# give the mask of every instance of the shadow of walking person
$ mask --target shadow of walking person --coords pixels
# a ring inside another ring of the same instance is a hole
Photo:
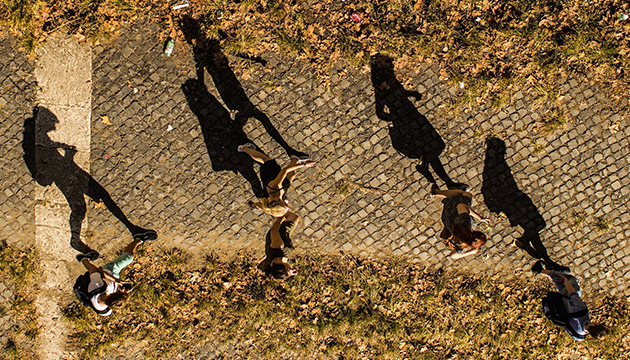
[[[483,180],[482,191],[485,203],[490,211],[496,213],[503,212],[508,218],[512,227],[520,226],[524,232],[520,238],[515,240],[516,245],[527,252],[531,256],[538,259],[543,259],[549,269],[565,271],[569,269],[551,260],[545,247],[540,238],[540,232],[546,227],[546,222],[530,198],[520,190],[505,159],[506,151],[505,143],[500,139],[492,137],[487,140],[487,147],[483,173]]]
[[[418,100],[422,97],[417,91],[406,90],[396,77],[392,58],[382,54],[378,54],[371,57],[371,78],[375,93],[376,114],[380,119],[390,123],[389,130],[393,147],[402,154],[413,159],[420,159],[421,163],[417,166],[417,170],[431,183],[436,184],[436,179],[428,168],[430,167],[445,184],[450,189],[466,189],[467,185],[453,181],[447,173],[439,158],[445,147],[445,143],[426,117],[418,111],[409,98],[412,97]]]
[[[201,79],[188,79],[182,86],[182,90],[192,111],[198,119],[202,132],[207,151],[211,161],[213,171],[231,171],[241,174],[250,184],[254,193],[257,197],[264,197],[265,193],[254,167],[254,162],[251,158],[237,153],[238,146],[250,142],[242,127],[232,120],[229,113],[213,95],[209,93],[207,88]]]
[[[260,121],[266,131],[289,155],[306,156],[306,154],[296,150],[287,143],[274,126],[268,116],[256,107],[250,100],[236,76],[231,69],[227,58],[221,49],[219,40],[208,38],[202,30],[199,21],[188,16],[184,16],[178,22],[187,42],[193,46],[194,57],[196,64],[197,78],[200,82],[204,83],[204,69],[208,71],[223,102],[229,111],[236,112],[234,121],[242,128],[250,117]]]
[[[59,122],[56,116],[45,107],[34,107],[32,118],[27,118],[24,123],[23,140],[22,145],[24,153],[23,158],[31,174],[37,183],[45,187],[55,184],[67,200],[71,210],[69,221],[71,233],[71,246],[79,252],[86,253],[93,251],[80,238],[82,223],[86,215],[86,204],[84,194],[98,202],[102,202],[114,216],[126,226],[135,239],[146,240],[152,240],[157,238],[155,231],[142,228],[133,224],[125,215],[113,200],[107,191],[90,175],[76,164],[74,159],[77,149],[73,146],[53,141],[47,133],[55,130]],[[63,150],[63,156],[58,150]]]

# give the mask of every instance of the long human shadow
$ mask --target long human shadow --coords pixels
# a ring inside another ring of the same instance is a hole
[[[208,38],[200,25],[200,21],[186,15],[179,19],[179,25],[188,43],[192,45],[194,57],[196,64],[197,80],[204,83],[204,69],[209,73],[222,100],[229,111],[236,112],[234,121],[242,128],[250,117],[260,121],[268,134],[285,150],[288,155],[305,156],[306,154],[295,149],[286,142],[272,123],[268,116],[255,106],[250,100],[236,76],[230,67],[228,60],[221,48],[219,40]],[[267,63],[260,59],[248,57],[252,60]]]
[[[59,120],[47,107],[34,107],[32,117],[26,119],[24,123],[22,147],[24,152],[23,158],[31,174],[37,183],[44,187],[54,184],[59,188],[68,202],[71,210],[69,221],[71,232],[70,244],[76,250],[83,253],[91,251],[90,247],[81,241],[80,236],[82,223],[86,215],[86,204],[84,194],[96,201],[104,203],[108,210],[134,235],[144,233],[148,231],[132,223],[114,201],[104,187],[97,182],[94,178],[75,163],[74,159],[77,149],[73,146],[54,141],[49,137],[48,133],[55,130]],[[58,150],[63,150],[63,156]]]
[[[511,226],[520,226],[524,232],[520,238],[515,240],[515,245],[524,250],[531,256],[538,259],[543,259],[549,269],[564,270],[569,269],[552,260],[540,238],[540,233],[546,226],[546,222],[530,198],[519,189],[505,158],[506,154],[506,146],[503,140],[491,136],[487,141],[486,157],[484,162],[482,193],[485,203],[490,211],[498,214],[502,212],[508,217]]]
[[[376,113],[379,118],[390,123],[389,130],[393,147],[402,154],[413,159],[420,159],[421,163],[417,166],[417,170],[431,183],[438,184],[429,168],[433,169],[436,175],[450,188],[462,187],[466,185],[452,180],[446,171],[439,157],[445,148],[445,143],[435,129],[424,115],[420,113],[410,99],[412,97],[418,100],[422,97],[418,92],[405,89],[396,78],[392,57],[380,54],[371,56],[371,79],[375,94]]]
[[[213,171],[231,171],[242,175],[250,184],[254,193],[258,197],[264,197],[264,192],[262,186],[254,167],[254,162],[251,157],[237,152],[238,145],[251,142],[239,124],[230,117],[230,113],[221,104],[208,90],[202,79],[188,79],[182,86],[182,90],[192,111],[198,119],[202,132],[207,152],[210,158]]]

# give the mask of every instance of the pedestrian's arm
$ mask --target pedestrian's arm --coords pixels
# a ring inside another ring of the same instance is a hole
[[[300,219],[298,215],[290,211],[288,211],[285,215],[285,220],[288,221],[295,223],[299,223],[298,222]]]
[[[286,177],[287,174],[301,168],[309,167],[314,166],[315,162],[311,160],[299,163],[294,165],[290,165],[282,169],[275,179],[270,182],[268,186],[275,188],[279,188]]]
[[[89,260],[85,259],[84,258],[81,262],[83,265],[88,271],[90,275],[96,272],[101,273],[102,276],[104,272],[98,267],[97,267],[90,262]]]
[[[572,293],[576,292],[575,288],[573,286],[570,282],[568,278],[561,275],[559,276],[562,276],[567,293]]]
[[[253,208],[255,208],[261,210],[265,211],[264,210],[263,205],[260,201],[258,202],[254,202],[250,200],[249,199],[248,204]]]
[[[469,206],[469,209],[470,215],[476,219],[481,222],[488,223],[489,223],[489,220],[484,218],[477,213],[471,208]]]

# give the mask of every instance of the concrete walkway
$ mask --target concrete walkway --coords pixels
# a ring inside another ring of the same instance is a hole
[[[39,86],[38,99],[38,109],[35,118],[35,162],[39,177],[51,177],[51,180],[66,176],[66,168],[50,160],[50,153],[72,159],[77,166],[89,173],[91,112],[91,49],[87,43],[79,44],[76,39],[58,36],[50,38],[38,49],[38,58],[35,76]],[[57,184],[35,184],[35,243],[40,259],[41,280],[39,283],[41,291],[36,301],[40,324],[39,359],[56,360],[70,356],[66,349],[66,339],[69,331],[60,309],[66,305],[75,279],[71,277],[69,267],[76,268],[75,250],[68,246],[71,238],[71,229],[68,220],[71,215],[71,206]],[[58,175],[43,174],[48,166],[57,166]],[[78,182],[74,186],[80,187],[89,185]],[[71,189],[80,193],[85,192],[81,188]]]

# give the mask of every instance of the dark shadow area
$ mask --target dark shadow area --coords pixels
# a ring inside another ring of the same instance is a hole
[[[55,130],[59,122],[57,116],[44,107],[35,107],[33,111],[33,117],[25,119],[22,145],[24,153],[23,158],[33,178],[42,186],[49,186],[54,183],[61,191],[68,202],[71,212],[69,221],[71,232],[71,246],[79,252],[86,253],[92,250],[80,240],[81,226],[86,214],[85,194],[95,201],[104,203],[109,211],[128,228],[132,235],[143,233],[147,231],[131,222],[113,200],[107,191],[89,174],[78,166],[73,159],[78,150],[73,146],[53,141],[47,133]],[[58,150],[64,151],[62,156]]]
[[[412,159],[418,159],[422,161],[416,168],[429,182],[436,184],[436,180],[429,168],[450,188],[462,187],[466,184],[457,183],[450,178],[439,158],[445,147],[445,143],[426,117],[420,113],[410,99],[412,97],[418,100],[422,97],[417,91],[406,90],[396,77],[392,58],[381,54],[371,56],[371,78],[375,93],[376,114],[380,119],[390,123],[389,130],[393,147],[402,154]]]
[[[250,100],[236,76],[231,69],[227,58],[221,49],[219,40],[208,38],[200,25],[200,21],[184,15],[179,21],[179,25],[188,43],[192,45],[196,64],[197,80],[200,84],[204,84],[204,69],[209,73],[223,102],[229,111],[236,112],[234,121],[238,127],[243,127],[249,118],[254,118],[260,121],[269,135],[286,151],[288,155],[304,156],[307,155],[294,149],[286,142],[272,123],[267,115],[257,108]],[[251,60],[266,65],[266,61],[257,57],[246,57]],[[246,58],[241,53],[240,57]]]
[[[213,171],[232,171],[242,175],[250,184],[254,193],[257,197],[264,197],[265,193],[254,167],[254,161],[246,154],[237,153],[237,146],[250,142],[241,125],[231,119],[229,112],[222,105],[208,90],[202,80],[189,79],[182,85],[182,89],[191,110],[198,119],[202,132],[207,151],[211,161]]]
[[[516,245],[527,252],[533,257],[545,261],[548,269],[567,271],[569,269],[551,260],[545,247],[540,238],[540,232],[545,228],[546,223],[531,199],[519,189],[505,158],[506,154],[506,147],[504,141],[495,137],[487,139],[487,147],[483,173],[483,179],[482,192],[485,203],[490,211],[498,214],[502,212],[508,217],[511,226],[520,226],[524,231],[523,235],[515,241]]]

